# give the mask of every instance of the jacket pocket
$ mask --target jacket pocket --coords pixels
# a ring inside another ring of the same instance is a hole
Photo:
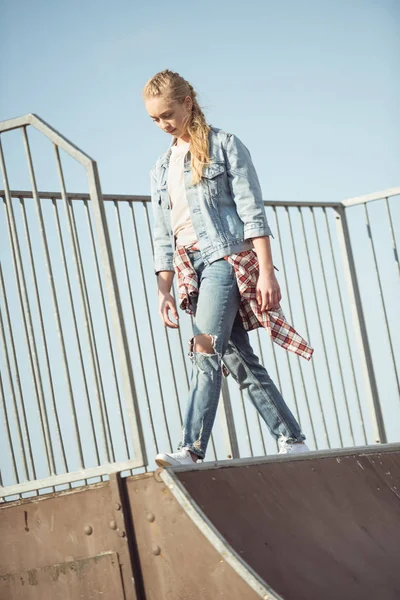
[[[209,202],[212,206],[216,204],[216,201],[221,192],[223,188],[224,178],[226,178],[225,169],[225,164],[215,162],[203,168],[203,184],[207,194]]]
[[[211,164],[204,167],[203,170],[203,177],[207,178],[208,179],[212,179],[223,173],[225,170],[225,164],[223,163],[218,163],[216,162]]]

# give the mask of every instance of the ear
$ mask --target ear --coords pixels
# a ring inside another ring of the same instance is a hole
[[[185,101],[187,110],[191,110],[193,106],[193,101],[191,97],[190,96],[186,96]]]

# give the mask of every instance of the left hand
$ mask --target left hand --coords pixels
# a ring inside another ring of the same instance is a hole
[[[279,304],[282,297],[279,284],[274,273],[260,272],[259,275],[256,288],[257,297],[257,301],[262,312],[263,311],[272,308]]]

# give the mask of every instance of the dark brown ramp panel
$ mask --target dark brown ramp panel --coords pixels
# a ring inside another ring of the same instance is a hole
[[[209,521],[233,549],[269,587],[286,600],[364,600],[369,599],[400,600],[400,445],[384,446],[266,458],[248,461],[228,461],[214,465],[203,465],[191,471],[183,467],[164,471],[162,477],[179,502],[190,512],[196,503]],[[191,554],[194,548],[181,549]],[[196,566],[202,570],[201,562]]]
[[[127,480],[127,489],[132,516],[143,584],[146,600],[215,600],[219,599],[234,600],[280,600],[280,596],[273,593],[242,559],[233,552],[192,501],[185,498],[183,487],[178,481],[166,484],[160,478],[160,471],[154,475],[140,476]]]

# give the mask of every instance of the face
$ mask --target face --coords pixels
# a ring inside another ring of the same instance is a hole
[[[180,137],[186,133],[185,123],[187,122],[190,116],[192,107],[192,99],[188,95],[182,104],[175,101],[169,101],[161,97],[150,98],[145,101],[146,110],[154,122],[164,131],[175,137]]]

